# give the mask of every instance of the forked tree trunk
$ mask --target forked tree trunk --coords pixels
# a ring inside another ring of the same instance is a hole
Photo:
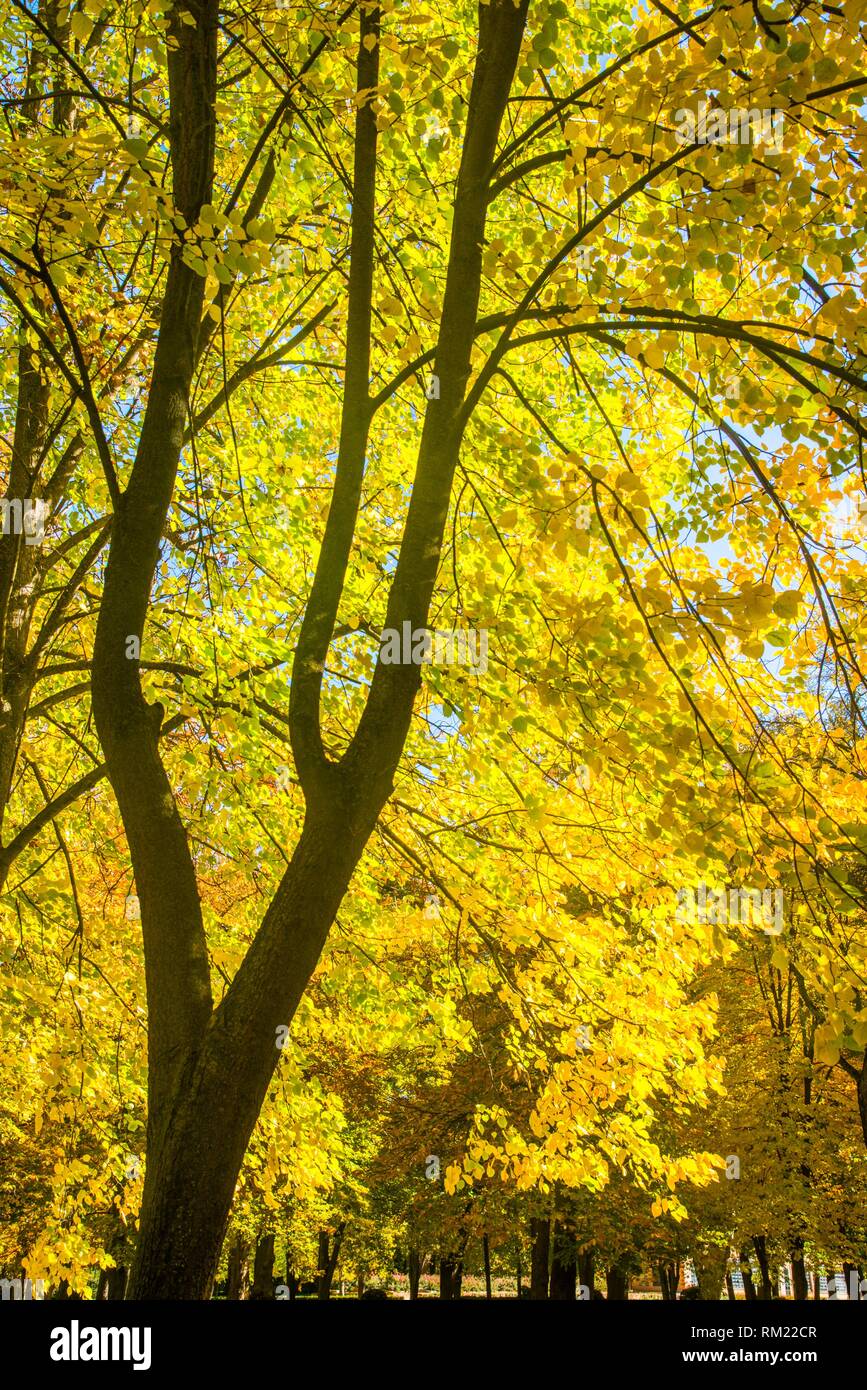
[[[333,1280],[341,1248],[346,1225],[345,1221],[341,1221],[334,1232],[320,1231],[318,1239],[317,1288],[317,1298],[325,1300],[330,1299]]]
[[[152,1137],[146,1173],[137,1258],[138,1276],[129,1295],[134,1298],[207,1298],[220,1249],[240,1166],[278,1055],[274,1040],[281,1019],[291,1019],[311,975],[352,871],[353,845],[340,862],[338,837],[347,833],[343,816],[340,829],[305,826],[290,866],[291,884],[284,882],[234,982],[238,993],[228,993],[208,1024],[205,1046],[191,1053],[176,1080],[170,1103],[171,1124],[162,1130],[149,1121]],[[294,925],[294,938],[271,929],[277,911]],[[254,1032],[249,1029],[248,1000],[256,999]]]
[[[294,1017],[361,854],[393,787],[421,679],[419,665],[377,663],[357,730],[337,763],[323,745],[320,717],[322,681],[356,529],[372,408],[369,387],[376,202],[376,112],[368,99],[357,108],[343,407],[331,505],[293,662],[288,729],[307,811],[300,839],[255,938],[219,1006],[214,1009],[199,889],[183,820],[157,745],[163,709],[145,701],[138,662],[127,658],[130,635],[141,639],[189,416],[188,402],[201,328],[205,281],[183,262],[180,242],[172,246],[152,375],[134,466],[115,512],[92,661],[92,709],[129,844],[140,902],[148,1005],[148,1156],[136,1256],[128,1296],[135,1299],[206,1299],[210,1292],[241,1163],[277,1061],[276,1032]],[[492,166],[526,21],[528,0],[494,0],[479,6],[479,37],[453,209],[451,242],[434,367],[441,393],[425,410],[412,495],[387,605],[385,627],[426,627],[462,438],[476,396],[466,398],[477,319]],[[170,10],[168,54],[172,191],[177,210],[192,227],[213,196],[218,8],[216,0],[186,0],[184,11]],[[379,12],[361,10],[356,90],[370,93],[379,82]]]

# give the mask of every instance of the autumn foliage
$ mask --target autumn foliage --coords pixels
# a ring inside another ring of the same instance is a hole
[[[95,1297],[268,1297],[401,1276],[414,1294],[434,1268],[452,1298],[465,1271],[522,1278],[538,1298],[644,1277],[670,1295],[688,1262],[709,1299],[736,1273],[765,1297],[784,1265],[800,1298],[820,1271],[867,1270],[867,748],[865,733],[867,490],[864,471],[867,5],[678,3],[263,0],[219,7],[214,0],[1,0],[0,286],[3,524],[0,546],[0,1082],[0,1273]],[[382,656],[381,634],[405,628],[451,638]],[[26,534],[13,500],[44,502],[44,535]]]

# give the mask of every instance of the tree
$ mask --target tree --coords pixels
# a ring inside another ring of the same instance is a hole
[[[649,1186],[702,1180],[713,1156],[664,1154],[649,1136],[666,1085],[652,1082],[673,989],[682,999],[701,951],[724,946],[715,924],[670,922],[672,893],[700,875],[726,885],[757,861],[774,883],[784,866],[852,906],[861,900],[847,859],[864,858],[856,821],[824,820],[828,787],[804,790],[775,699],[821,726],[824,710],[817,665],[850,693],[860,674],[850,612],[858,561],[844,548],[824,554],[825,504],[840,477],[854,498],[863,389],[855,209],[828,175],[827,142],[844,168],[861,134],[858,20],[848,13],[769,20],[745,7],[674,19],[666,11],[613,21],[496,0],[433,23],[424,42],[393,6],[318,11],[310,32],[271,42],[275,16],[196,3],[111,26],[77,11],[63,32],[13,4],[14,38],[36,30],[85,95],[77,144],[124,168],[112,190],[141,237],[118,277],[96,213],[112,201],[97,180],[16,217],[28,235],[4,248],[8,297],[89,436],[84,486],[99,487],[100,515],[79,539],[62,609],[90,669],[93,716],[126,834],[140,907],[148,1002],[148,1157],[131,1296],[208,1297],[243,1159],[279,1052],[337,917],[380,837],[490,955],[477,968],[503,973],[515,1031],[546,1071],[508,1136],[527,1188],[549,1182],[602,1183],[610,1162],[641,1168]],[[158,306],[156,342],[97,399],[92,376],[119,364],[82,343],[69,268],[85,274],[90,248],[120,286],[114,293]],[[497,621],[490,679],[475,689],[461,673],[371,657],[364,641],[458,621]],[[235,783],[262,771],[267,740],[291,742],[294,838],[274,892]],[[280,469],[255,432],[269,398],[311,475],[289,510],[287,558],[271,534],[244,559],[227,526],[250,528]],[[207,879],[234,852],[255,889],[232,974],[210,954]],[[594,1122],[608,1082],[616,1100],[593,1134],[600,1151],[563,1156],[582,1085],[571,1033],[577,1006],[601,1027],[589,1059]],[[690,1000],[690,1029],[670,1047],[678,1105],[706,1099],[719,1079],[703,1051],[714,1008]],[[23,822],[30,847],[103,775],[101,763],[57,792],[28,768]],[[118,129],[119,76],[132,55],[136,106],[150,127],[146,141]],[[273,336],[273,277],[266,279],[280,221],[280,249],[297,252]],[[102,592],[67,612],[98,558],[104,507],[112,509]],[[490,1106],[461,1161],[500,1164]],[[273,581],[292,597],[276,622],[255,591]],[[719,565],[707,550],[735,517],[731,559]],[[235,466],[239,486],[216,519],[225,468]],[[292,659],[287,715],[273,675]],[[260,128],[260,96],[273,82],[280,99]],[[33,138],[39,157],[58,153],[57,130]],[[667,972],[656,933],[685,953]],[[430,103],[441,129],[418,128],[418,103]],[[60,738],[93,755],[91,731]],[[643,1089],[628,1102],[617,1086],[628,1077]]]
[[[334,494],[293,668],[290,714],[293,750],[306,801],[306,819],[291,862],[246,959],[217,1010],[213,1008],[197,884],[183,825],[157,748],[160,716],[144,699],[136,662],[126,657],[129,636],[140,638],[183,441],[204,298],[204,281],[173,246],[163,300],[154,369],[135,462],[114,522],[94,647],[92,687],[94,714],[128,838],[140,892],[149,990],[149,1155],[131,1297],[205,1297],[210,1291],[237,1172],[275,1062],[273,1031],[292,1018],[367,838],[389,794],[419,681],[418,666],[378,667],[358,730],[339,762],[326,756],[319,727],[319,693],[355,524],[370,416],[369,371],[377,130],[372,103],[361,98],[357,118],[344,401]],[[481,8],[479,54],[470,98],[465,149],[455,200],[453,244],[435,364],[442,395],[426,415],[416,486],[387,613],[389,627],[425,626],[463,428],[460,416],[469,368],[481,274],[481,248],[493,158],[527,13],[508,2]],[[172,12],[169,34],[170,137],[174,203],[186,225],[196,225],[213,189],[218,15],[216,3],[192,4],[193,25]],[[377,86],[380,14],[367,10],[361,20],[357,90],[364,95]]]

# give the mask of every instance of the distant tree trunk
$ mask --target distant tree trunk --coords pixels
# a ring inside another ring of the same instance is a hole
[[[60,1280],[54,1293],[50,1296],[52,1300],[82,1301],[81,1295],[72,1292],[69,1284],[66,1279]]]
[[[587,1287],[591,1300],[595,1290],[595,1251],[592,1247],[578,1254],[578,1281],[580,1285]]]
[[[252,1300],[263,1300],[273,1298],[273,1275],[275,1235],[270,1233],[260,1237],[255,1250],[253,1285],[250,1296]]]
[[[548,1298],[550,1245],[550,1218],[532,1218],[530,1223],[531,1237],[531,1273],[530,1294],[531,1300],[544,1300]]]
[[[576,1237],[571,1228],[561,1221],[555,1221],[552,1245],[552,1253],[549,1297],[553,1300],[576,1301],[577,1262]]]
[[[736,1296],[731,1272],[727,1269],[726,1274],[726,1288],[729,1301],[736,1302]]]
[[[489,1238],[486,1232],[483,1235],[483,1252],[486,1293],[486,1298],[490,1300],[492,1295],[490,1257]]]
[[[813,1289],[813,1297],[815,1301],[821,1301],[821,1286],[820,1282],[821,1278],[821,1271],[817,1264],[813,1277],[814,1282]]]
[[[317,1299],[329,1299],[331,1295],[331,1288],[345,1230],[346,1222],[341,1220],[333,1234],[326,1231],[319,1231],[318,1243],[317,1280],[318,1278]]]
[[[291,1253],[287,1250],[286,1259],[285,1281],[289,1295],[289,1301],[295,1301],[297,1297],[299,1289],[300,1281],[298,1277],[295,1273],[291,1262],[292,1258]]]
[[[680,1274],[680,1267],[679,1263],[670,1262],[658,1265],[657,1270],[663,1301],[676,1301]]]
[[[418,1247],[412,1246],[409,1251],[408,1262],[408,1276],[410,1300],[414,1301],[419,1298],[419,1290],[421,1271],[421,1259]]]
[[[448,1300],[460,1299],[462,1290],[463,1264],[469,1237],[469,1231],[461,1226],[458,1232],[457,1245],[440,1261],[440,1298]],[[465,1211],[469,1210],[471,1203],[468,1203]]]
[[[609,1301],[628,1301],[628,1275],[625,1261],[621,1260],[607,1267],[606,1274],[606,1296]]]
[[[752,1276],[750,1256],[748,1250],[741,1250],[739,1253],[739,1264],[744,1285],[745,1301],[755,1301],[757,1297],[756,1291]]]
[[[108,1253],[115,1262],[113,1267],[101,1270],[95,1298],[99,1300],[120,1301],[124,1300],[128,1272],[124,1263],[127,1235],[117,1207],[112,1207],[113,1231],[107,1247]]]
[[[439,1276],[440,1282],[440,1300],[453,1300],[460,1297],[461,1272],[461,1262],[453,1256],[448,1256],[440,1260]]]
[[[247,1279],[247,1263],[248,1247],[245,1241],[238,1237],[234,1241],[230,1250],[228,1260],[227,1300],[240,1300],[244,1298]]]
[[[803,1301],[807,1299],[809,1295],[807,1275],[804,1259],[803,1246],[803,1237],[797,1236],[792,1240],[791,1260],[793,1288],[793,1299]]]
[[[714,1245],[706,1248],[699,1254],[692,1257],[699,1288],[699,1297],[704,1301],[721,1301],[725,1280],[725,1275],[728,1258],[728,1252]]]
[[[764,1235],[753,1236],[753,1244],[760,1270],[761,1282],[759,1297],[761,1301],[772,1301],[773,1293],[766,1247],[766,1239]]]
[[[363,1298],[365,1287],[366,1274],[364,1270],[360,1270],[357,1272],[356,1283],[356,1293],[359,1300]]]
[[[857,1082],[857,1095],[859,1112],[864,1140],[867,1145],[867,1049],[865,1049]]]
[[[518,1299],[522,1298],[522,1272],[521,1249],[520,1234],[516,1238],[516,1290]]]

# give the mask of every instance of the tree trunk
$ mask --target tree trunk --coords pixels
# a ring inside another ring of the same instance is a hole
[[[483,1252],[486,1295],[486,1299],[490,1300],[492,1297],[491,1274],[489,1240],[487,1233],[483,1234]]]
[[[699,1286],[699,1295],[702,1301],[721,1301],[729,1253],[718,1246],[709,1246],[692,1258]]]
[[[803,1243],[803,1237],[795,1237],[792,1243],[791,1260],[793,1288],[793,1299],[800,1301],[807,1300],[809,1295],[806,1267],[804,1262]]]
[[[727,1269],[726,1274],[726,1287],[728,1299],[733,1302],[736,1301],[736,1296],[731,1271]]]
[[[595,1291],[595,1249],[592,1247],[578,1254],[578,1283],[588,1289],[588,1298],[592,1299]]]
[[[322,1230],[318,1235],[317,1272],[317,1299],[329,1299],[331,1279],[328,1275],[329,1257],[329,1232]]]
[[[535,1300],[544,1300],[548,1299],[550,1246],[550,1218],[532,1218],[530,1223],[531,1239],[531,1268],[530,1299]]]
[[[318,1240],[317,1285],[317,1299],[330,1299],[333,1279],[341,1247],[346,1225],[346,1221],[340,1221],[333,1235],[327,1231],[320,1231]]]
[[[813,1279],[814,1279],[813,1292],[813,1297],[815,1301],[821,1301],[821,1287],[820,1282],[821,1276],[821,1272],[818,1266],[817,1266],[814,1272]]]
[[[761,1281],[761,1285],[758,1298],[763,1301],[771,1301],[773,1297],[773,1291],[766,1247],[766,1239],[764,1235],[753,1236],[753,1244],[759,1266]]]
[[[273,1233],[268,1233],[260,1237],[257,1243],[254,1260],[254,1267],[253,1284],[250,1296],[251,1300],[259,1300],[272,1299],[274,1280],[273,1274],[275,1237]]]
[[[439,1272],[440,1282],[440,1300],[454,1300],[460,1297],[462,1277],[462,1262],[454,1256],[448,1256],[441,1259]]]
[[[577,1260],[576,1239],[573,1230],[565,1222],[555,1221],[553,1235],[549,1298],[555,1300],[576,1301]]]
[[[745,1301],[755,1301],[757,1297],[755,1286],[753,1281],[750,1256],[748,1250],[741,1250],[739,1253],[739,1264],[744,1286]]]
[[[236,1301],[244,1298],[247,1279],[247,1244],[238,1236],[231,1246],[228,1259],[226,1300]]]
[[[462,1290],[463,1262],[469,1238],[469,1231],[461,1226],[458,1231],[457,1245],[440,1261],[440,1298],[452,1300],[460,1299]],[[465,1206],[465,1212],[469,1210],[472,1200]]]
[[[522,1298],[522,1272],[521,1247],[520,1234],[516,1238],[516,1293],[519,1300]]]
[[[421,1260],[419,1248],[413,1245],[409,1250],[408,1261],[408,1273],[409,1293],[411,1301],[418,1300],[421,1271]]]
[[[676,1301],[677,1297],[680,1269],[679,1263],[667,1263],[658,1265],[657,1270],[663,1301]]]
[[[128,1280],[128,1271],[126,1265],[118,1265],[108,1271],[107,1287],[105,1297],[111,1301],[120,1301],[124,1299]]]
[[[285,1281],[289,1296],[288,1301],[295,1301],[297,1298],[300,1284],[300,1280],[292,1267],[290,1254],[287,1250],[286,1261]]]
[[[860,1070],[857,1081],[857,1097],[859,1113],[864,1141],[867,1146],[867,1049],[865,1049]]]
[[[628,1301],[629,1294],[627,1269],[624,1261],[619,1261],[606,1269],[606,1296],[609,1301]]]
[[[39,654],[62,627],[66,612],[107,539],[107,527],[78,565],[69,585],[59,590],[56,608],[46,617],[31,644],[33,620],[48,583],[53,583],[57,572],[23,530],[19,530],[12,524],[0,538],[0,889],[4,886],[11,863],[34,835],[40,812],[14,835],[6,835],[5,814],[18,763],[29,704],[40,666]],[[5,501],[42,505],[46,525],[63,495],[86,445],[80,430],[66,436],[61,412],[58,421],[56,391],[52,400],[51,354],[25,330],[24,317],[18,323],[17,390],[12,428],[3,438],[9,452],[4,459]],[[52,46],[66,52],[71,41],[68,10],[62,19],[59,4],[39,5],[40,34],[33,33],[26,65],[25,102],[17,118],[24,130],[53,129],[61,135],[69,132],[73,117],[73,93],[51,94]],[[46,306],[46,326],[60,327],[56,310]],[[65,437],[67,441],[58,460],[52,453]]]

